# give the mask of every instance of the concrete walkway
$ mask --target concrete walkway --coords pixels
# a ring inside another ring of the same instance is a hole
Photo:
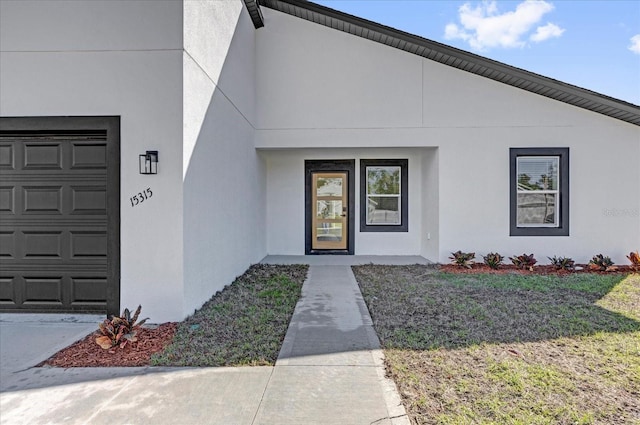
[[[350,267],[346,266],[316,266],[312,265],[287,333],[269,385],[257,416],[257,424],[375,424],[408,423],[393,382],[385,378],[380,346],[367,309]]]
[[[58,348],[45,335],[55,334],[59,344],[66,345],[95,329],[98,320],[89,326],[77,320],[21,323],[12,318],[18,315],[0,315],[0,356],[2,367],[0,387],[0,424],[201,424],[275,425],[338,424],[409,424],[393,382],[385,378],[381,350],[367,310],[350,267],[312,265],[275,367],[211,368],[85,368],[67,369],[30,367],[47,357]],[[22,357],[19,352],[31,354]]]

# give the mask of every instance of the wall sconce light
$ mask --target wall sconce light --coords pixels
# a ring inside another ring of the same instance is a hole
[[[146,151],[146,154],[139,154],[139,166],[140,174],[157,174],[158,155],[158,151]]]

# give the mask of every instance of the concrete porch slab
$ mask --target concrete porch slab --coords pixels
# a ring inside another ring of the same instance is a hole
[[[365,255],[268,255],[260,262],[264,264],[281,264],[285,265],[292,264],[325,265],[339,265],[346,266],[370,264],[393,265],[434,264],[422,256],[387,256]]]

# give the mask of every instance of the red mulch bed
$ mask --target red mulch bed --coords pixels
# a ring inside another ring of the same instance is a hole
[[[574,271],[560,270],[551,265],[534,265],[533,270],[525,269],[520,269],[513,265],[509,264],[501,265],[499,269],[495,270],[484,264],[475,263],[471,269],[452,264],[440,265],[440,270],[444,272],[463,274],[475,274],[479,273],[496,274],[512,274],[535,275],[562,275],[592,273],[602,274],[623,273],[632,273],[635,271],[632,266],[625,265],[615,266],[608,271],[602,271],[590,268],[589,266],[584,264],[576,265],[579,269]]]
[[[151,355],[161,350],[171,342],[178,324],[174,322],[162,323],[156,328],[145,327],[139,330],[137,336],[137,342],[128,344],[123,348],[103,349],[94,340],[101,334],[97,331],[91,334],[60,351],[37,366],[50,366],[67,368],[72,367],[130,367],[149,366]]]

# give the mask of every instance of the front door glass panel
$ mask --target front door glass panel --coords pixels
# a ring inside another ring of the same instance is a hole
[[[347,187],[347,173],[319,173],[312,174],[312,192],[313,196],[312,205],[314,209],[312,216],[313,222],[312,249],[342,250],[347,248]]]

